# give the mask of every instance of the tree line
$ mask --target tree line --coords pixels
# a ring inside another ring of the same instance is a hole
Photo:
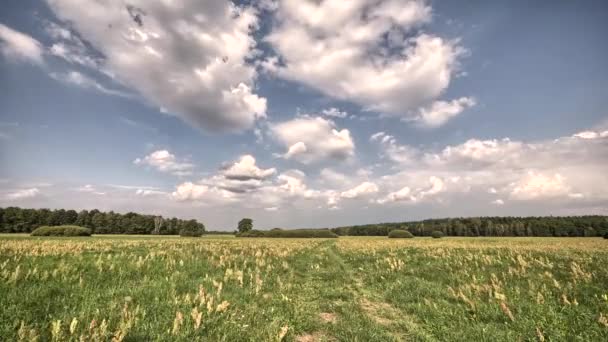
[[[430,236],[433,231],[439,231],[449,236],[529,236],[552,237],[582,237],[605,236],[608,232],[608,216],[574,216],[558,217],[550,216],[548,217],[482,217],[460,218],[429,219],[420,221],[416,221],[360,225],[332,228],[331,231],[341,236],[387,236],[390,231],[397,229],[407,230],[417,236]]]
[[[0,233],[29,233],[41,226],[75,225],[90,228],[94,234],[151,234],[176,235],[183,231],[205,231],[204,225],[196,220],[186,220],[175,218],[163,218],[162,216],[146,215],[131,212],[124,214],[112,212],[104,212],[94,209],[89,211],[85,210],[80,211],[60,209],[55,210],[45,209],[27,209],[16,207],[0,208]]]

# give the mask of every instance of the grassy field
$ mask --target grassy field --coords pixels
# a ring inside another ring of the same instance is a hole
[[[106,236],[87,238],[37,238],[1,235],[0,240],[0,340],[166,341],[170,340],[251,341],[465,341],[469,340],[486,341],[608,341],[608,241],[597,238],[459,238],[397,240],[384,238],[294,239],[241,239],[219,236],[201,238]]]

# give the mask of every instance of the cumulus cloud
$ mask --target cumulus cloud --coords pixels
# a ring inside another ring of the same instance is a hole
[[[466,109],[475,106],[476,102],[473,98],[463,97],[448,102],[444,101],[435,101],[431,106],[422,108],[418,111],[418,115],[412,120],[420,123],[421,125],[432,128],[440,126],[447,122],[450,119],[460,114]]]
[[[424,187],[419,187],[413,190],[408,186],[403,187],[396,191],[388,193],[386,196],[377,200],[378,203],[383,204],[389,202],[398,202],[405,201],[413,203],[421,201],[432,197],[446,190],[446,186],[444,182],[441,178],[434,176],[430,176],[427,181],[427,185]],[[414,182],[413,185],[421,184],[418,182]]]
[[[22,189],[11,192],[6,195],[6,198],[10,200],[19,200],[37,197],[41,194],[41,191],[37,188],[29,188],[27,189]]]
[[[275,13],[276,23],[266,38],[277,54],[266,59],[262,64],[266,70],[286,79],[298,81],[337,99],[355,102],[368,110],[405,117],[417,116],[411,110],[435,100],[448,86],[457,67],[457,59],[464,50],[455,43],[427,33],[416,33],[415,29],[430,21],[432,9],[423,1],[381,0],[372,2],[364,0],[342,1],[287,0],[280,3]]]
[[[192,163],[184,161],[179,161],[176,156],[171,153],[167,150],[157,150],[142,158],[135,159],[133,163],[136,165],[143,165],[152,167],[161,172],[172,174],[178,176],[187,176],[192,174],[194,167]]]
[[[202,184],[197,184],[190,182],[186,182],[177,186],[176,190],[170,194],[174,200],[182,202],[187,201],[193,201],[208,205],[220,205],[225,204],[233,200],[235,196],[233,193],[220,189]]]
[[[419,152],[416,148],[409,146],[405,145],[401,145],[396,141],[395,137],[384,132],[377,132],[370,137],[370,141],[374,142],[378,142],[383,148],[382,155],[390,160],[400,164],[404,164],[412,162],[418,157]]]
[[[505,202],[501,199],[497,199],[491,202],[491,203],[495,205],[501,206],[504,205]]]
[[[43,56],[44,50],[40,42],[28,35],[13,29],[0,23],[0,52],[8,59],[16,61],[24,61],[36,64],[43,64]]]
[[[322,117],[299,117],[292,120],[269,125],[271,133],[288,151],[282,156],[286,159],[293,159],[306,164],[326,160],[343,161],[355,155],[355,145],[348,129],[344,129],[340,130],[336,129],[335,123]]]
[[[527,175],[518,181],[511,192],[511,197],[515,199],[526,200],[550,197],[567,196],[569,192],[570,188],[567,184],[565,178],[559,174],[546,175],[530,171]]]
[[[343,192],[342,191],[340,195],[342,198],[353,199],[368,195],[373,194],[379,191],[378,187],[375,183],[369,182],[364,182],[359,185],[353,188]]]
[[[250,155],[243,155],[238,161],[224,167],[222,173],[226,179],[243,181],[250,180],[262,180],[267,178],[275,174],[276,170],[275,168],[263,169],[259,168],[256,164],[256,161],[254,157]]]
[[[256,71],[249,61],[256,53],[253,33],[259,23],[255,8],[239,6],[227,1],[196,1],[151,3],[143,0],[130,1],[128,5],[123,2],[102,3],[91,0],[47,0],[52,10],[61,21],[69,22],[75,32],[104,57],[99,63],[99,68],[119,82],[141,94],[146,100],[198,128],[210,131],[241,131],[252,127],[256,119],[264,118],[266,114],[266,99],[254,94]],[[51,49],[55,55],[76,61],[73,56],[74,49],[66,48],[65,42]],[[81,51],[76,51],[77,55],[82,56]]]
[[[415,203],[423,199],[452,197],[455,193],[480,198],[490,195],[494,195],[520,201],[559,201],[563,203],[574,200],[591,203],[605,200],[608,189],[608,179],[602,176],[608,159],[608,135],[602,137],[602,131],[586,131],[581,133],[555,139],[531,142],[516,141],[509,139],[490,139],[486,140],[470,139],[460,144],[447,146],[436,151],[399,145],[395,138],[383,132],[376,133],[369,139],[380,143],[383,148],[383,153],[392,156],[391,161],[408,170],[384,176],[376,181],[380,188],[388,190],[388,195],[380,198],[377,203],[388,203],[404,201]],[[411,150],[415,153],[396,153]]]

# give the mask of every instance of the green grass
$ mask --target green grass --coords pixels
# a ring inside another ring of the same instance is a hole
[[[171,236],[95,236],[91,238],[38,238],[21,235],[0,235],[0,340],[83,340],[165,341],[169,340],[252,341],[294,340],[305,341],[462,341],[565,340],[598,341],[608,339],[608,243],[600,238],[443,238],[388,239],[384,237],[342,237],[338,239],[243,239],[230,236],[206,236],[202,238],[182,238]]]

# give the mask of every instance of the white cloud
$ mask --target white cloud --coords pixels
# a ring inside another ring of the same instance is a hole
[[[81,39],[68,27],[64,27],[52,22],[47,22],[44,28],[46,32],[54,41],[50,48],[48,48],[48,53],[53,56],[60,58],[71,64],[75,64],[94,69],[99,69],[103,61],[99,58],[94,56],[89,50]]]
[[[383,176],[376,181],[380,188],[392,190],[388,195],[380,198],[379,203],[403,201],[417,202],[424,198],[434,197],[438,200],[452,198],[456,194],[464,194],[481,199],[484,193],[506,196],[514,200],[539,201],[551,201],[555,203],[567,203],[574,200],[584,203],[596,203],[607,198],[605,194],[608,190],[608,179],[602,177],[608,158],[608,145],[601,131],[588,131],[581,134],[550,140],[531,142],[514,141],[510,139],[494,139],[488,140],[470,139],[461,144],[444,147],[437,152],[420,148],[416,149],[398,144],[395,138],[383,132],[377,132],[369,140],[379,142],[385,147],[384,151],[399,167],[408,168],[395,174]]]
[[[196,1],[174,2],[168,1],[153,3],[141,0],[133,0],[127,5],[123,2],[105,2],[74,0],[46,0],[60,20],[70,23],[72,29],[105,57],[99,64],[103,72],[114,77],[117,81],[137,91],[148,101],[196,127],[210,131],[239,131],[251,128],[256,120],[266,116],[266,99],[258,96],[254,93],[256,70],[248,61],[256,53],[253,33],[258,23],[257,11],[251,7],[238,6],[228,1]],[[72,53],[70,49],[57,45],[53,54],[63,56]]]
[[[29,188],[27,189],[22,189],[12,192],[8,193],[6,196],[7,199],[12,200],[19,200],[31,198],[39,196],[41,193],[39,189],[37,188]]]
[[[389,202],[393,202],[406,201],[415,202],[416,198],[415,197],[411,195],[411,189],[406,186],[394,192],[391,192],[384,197],[377,200],[378,204],[383,204]]]
[[[332,121],[319,117],[305,117],[299,117],[289,121],[270,125],[270,130],[274,137],[288,150],[283,156],[285,159],[293,159],[306,164],[327,160],[343,161],[355,155],[355,145],[348,129],[337,130]]]
[[[370,141],[380,143],[383,148],[382,154],[389,159],[397,163],[402,164],[410,163],[414,161],[418,156],[419,152],[417,149],[410,146],[398,144],[394,136],[386,134],[385,132],[379,132],[374,134],[370,137]]]
[[[604,138],[608,137],[608,131],[597,132],[593,131],[584,131],[573,135],[573,137],[577,138],[586,139],[593,139]]]
[[[155,190],[145,189],[137,189],[136,191],[136,195],[145,197],[156,196],[167,196],[167,192]]]
[[[428,199],[442,192],[446,191],[446,187],[445,183],[441,178],[434,176],[430,176],[426,181],[426,186],[418,187],[412,190],[411,186],[416,186],[423,183],[419,181],[413,182],[407,186],[403,187],[396,191],[390,193],[384,197],[376,201],[381,204],[393,202],[407,201],[408,202],[413,203]]]
[[[497,199],[491,202],[491,203],[495,205],[501,206],[504,205],[505,202],[501,199]]]
[[[77,86],[81,87],[85,89],[90,89],[98,91],[105,94],[129,98],[133,95],[117,90],[108,88],[104,86],[95,80],[79,72],[73,70],[68,72],[64,73],[53,72],[49,74],[52,78],[58,81]]]
[[[282,156],[286,159],[290,159],[296,156],[304,153],[307,152],[307,148],[305,143],[300,141],[299,141],[289,147],[287,152]]]
[[[86,185],[76,188],[76,191],[81,192],[89,193],[97,195],[104,195],[107,193],[99,191],[91,184],[86,184]]]
[[[0,23],[0,51],[6,58],[17,61],[25,61],[37,64],[43,64],[43,55],[44,51],[42,45],[35,39],[28,35],[12,29]]]
[[[475,106],[476,102],[473,98],[463,97],[462,98],[456,99],[449,102],[443,101],[436,101],[429,107],[421,108],[418,112],[418,116],[412,119],[418,122],[422,125],[428,127],[437,127],[442,125],[452,118],[458,115],[466,109]]]
[[[238,161],[224,167],[222,171],[223,176],[227,179],[234,180],[242,181],[251,180],[262,180],[268,178],[276,173],[276,168],[261,169],[256,165],[256,161],[254,157],[250,155],[244,155]]]
[[[138,158],[134,160],[134,164],[151,166],[159,171],[172,174],[178,176],[186,176],[191,175],[194,167],[194,164],[184,161],[178,161],[175,155],[166,150],[157,150],[144,157],[143,159]]]
[[[415,34],[413,29],[431,20],[431,8],[422,1],[379,0],[374,2],[363,0],[344,1],[336,0],[315,1],[311,0],[287,0],[281,2],[276,12],[277,23],[266,38],[280,58],[271,57],[261,64],[269,71],[276,73],[279,77],[300,82],[338,99],[356,102],[366,109],[388,114],[409,117],[416,114],[410,111],[435,99],[447,88],[457,65],[457,59],[463,50],[454,43],[426,33]]]
[[[527,200],[551,197],[567,196],[570,190],[570,186],[568,186],[564,177],[559,174],[550,175],[546,175],[530,171],[527,175],[518,181],[511,192],[511,198],[522,200]]]
[[[379,192],[378,186],[374,183],[370,182],[364,182],[359,185],[353,188],[343,192],[340,195],[342,198],[353,199],[372,194]]]
[[[207,205],[222,205],[234,200],[235,195],[228,191],[200,184],[195,184],[191,182],[186,182],[177,186],[176,190],[170,194],[174,200],[181,202],[187,201],[196,202]]]
[[[334,107],[330,107],[332,108],[322,110],[322,114],[331,117],[342,118],[346,118],[348,115],[348,113],[344,111],[340,111],[340,110]]]

